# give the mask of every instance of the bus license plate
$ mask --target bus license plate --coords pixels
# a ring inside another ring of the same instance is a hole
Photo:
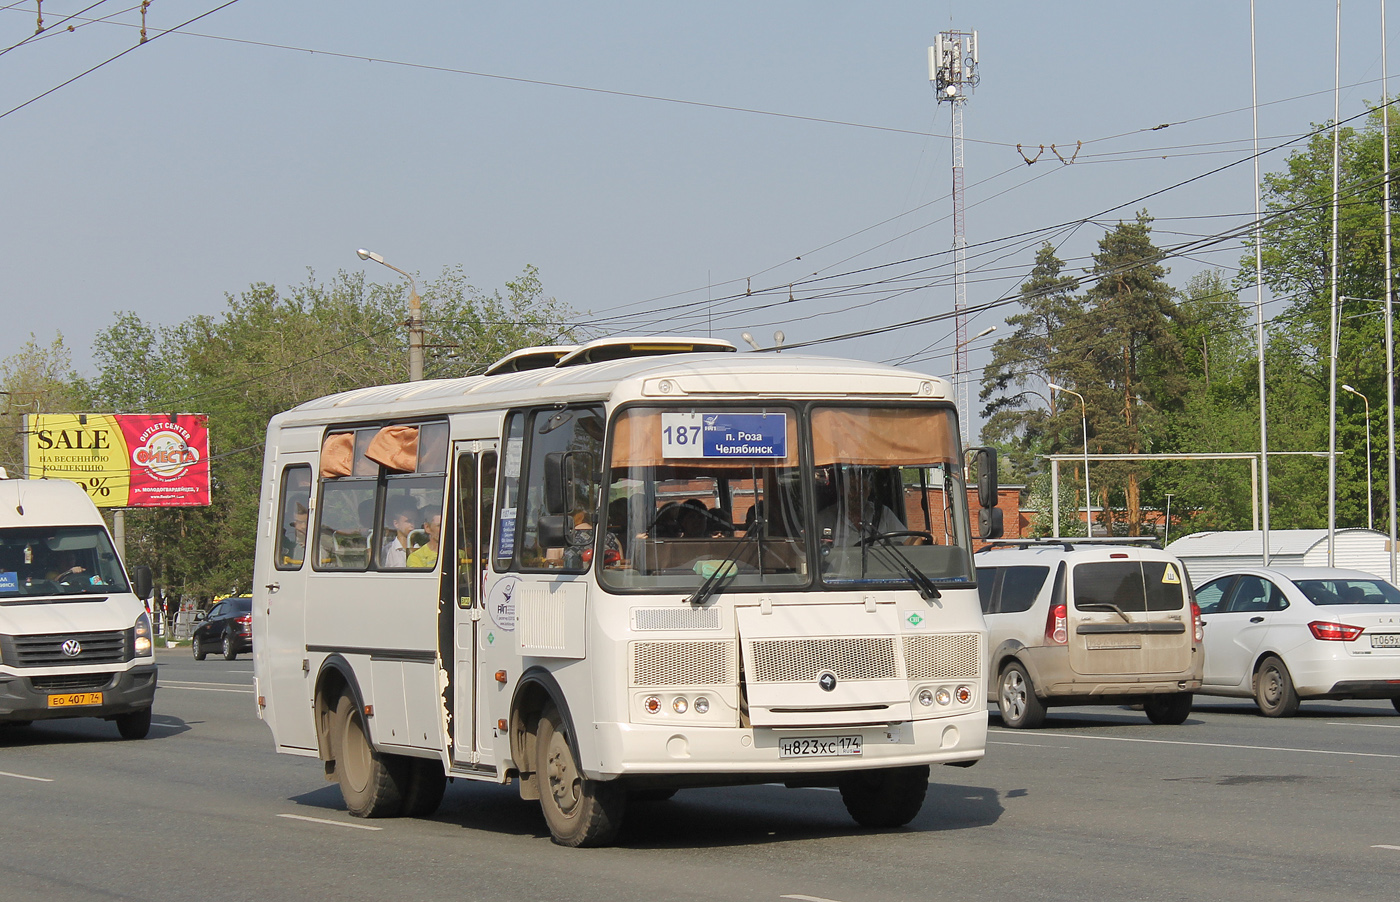
[[[783,738],[779,740],[780,758],[836,757],[841,756],[858,756],[862,754],[862,736],[858,735],[827,737],[797,737]]]
[[[58,694],[48,695],[48,708],[54,708],[101,705],[103,701],[103,692],[81,692],[79,693]]]
[[[1371,634],[1371,646],[1374,648],[1400,648],[1400,634],[1393,633],[1389,634]]]

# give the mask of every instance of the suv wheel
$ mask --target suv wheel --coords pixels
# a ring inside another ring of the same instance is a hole
[[[1148,697],[1144,702],[1144,710],[1151,723],[1161,725],[1179,725],[1185,722],[1191,711],[1193,702],[1193,693],[1176,693],[1167,695],[1156,695]]]
[[[998,687],[998,701],[1004,726],[1015,729],[1032,729],[1043,725],[1046,710],[1044,702],[1035,695],[1033,684],[1025,668],[1021,663],[1013,661],[1006,666],[1001,675]]]

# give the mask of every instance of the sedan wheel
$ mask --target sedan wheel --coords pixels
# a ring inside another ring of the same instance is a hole
[[[1297,713],[1300,702],[1287,668],[1279,658],[1271,655],[1262,662],[1255,678],[1255,697],[1257,705],[1264,716],[1271,717],[1290,717]]]

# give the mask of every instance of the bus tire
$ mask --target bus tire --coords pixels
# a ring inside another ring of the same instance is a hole
[[[841,797],[851,817],[864,828],[878,829],[902,827],[914,819],[920,811],[927,792],[930,769],[928,765],[856,771],[844,775],[839,782]]]
[[[569,733],[570,728],[554,705],[550,704],[541,712],[536,733],[536,768],[542,810],[554,843],[569,847],[605,846],[614,839],[620,827],[626,804],[626,791],[619,781],[594,781],[584,776],[574,755]]]
[[[447,782],[447,776],[439,759],[409,758],[405,762],[409,770],[407,785],[403,803],[403,815],[407,817],[427,817],[436,812],[444,795]]]
[[[332,738],[337,777],[349,814],[365,818],[393,817],[401,814],[408,769],[400,757],[379,753],[371,745],[361,712],[349,693],[340,696],[332,725]]]
[[[137,740],[146,738],[149,733],[152,721],[152,708],[148,706],[133,712],[119,715],[114,718],[121,738],[128,740]]]

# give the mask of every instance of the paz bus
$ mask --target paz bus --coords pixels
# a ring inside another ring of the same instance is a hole
[[[985,755],[987,639],[976,590],[965,460],[948,382],[904,368],[791,354],[738,353],[727,341],[658,337],[517,350],[474,377],[372,387],[324,397],[275,416],[268,426],[256,557],[253,626],[257,705],[279,752],[319,758],[354,816],[424,816],[439,807],[447,777],[517,784],[522,799],[538,800],[554,842],[572,846],[604,845],[615,838],[630,800],[666,798],[681,788],[760,783],[837,788],[852,818],[867,827],[902,827],[921,808],[933,764],[971,766]],[[994,451],[975,449],[981,534],[999,535]]]

